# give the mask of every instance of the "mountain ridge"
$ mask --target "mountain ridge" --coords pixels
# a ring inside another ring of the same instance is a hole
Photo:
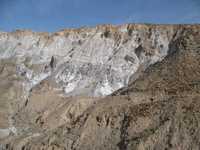
[[[170,149],[188,149],[193,148],[198,149],[199,145],[199,131],[198,120],[200,78],[199,69],[200,62],[199,55],[200,41],[199,25],[175,25],[176,27],[165,25],[137,24],[129,24],[122,27],[106,25],[92,31],[87,32],[87,37],[83,34],[65,36],[69,33],[60,33],[63,37],[67,38],[63,43],[72,44],[63,51],[63,55],[57,55],[55,50],[48,54],[52,47],[52,41],[48,43],[49,39],[60,41],[54,37],[51,39],[47,37],[47,43],[43,42],[36,38],[38,40],[32,40],[33,48],[29,49],[30,45],[24,46],[28,37],[24,39],[19,36],[17,40],[7,40],[4,44],[5,34],[1,37],[1,54],[8,54],[9,57],[1,59],[1,85],[0,92],[9,94],[1,94],[1,105],[5,105],[1,111],[1,118],[4,123],[0,125],[3,138],[0,143],[9,149],[36,149],[40,148],[49,149],[142,149],[148,148],[155,149],[165,148]],[[104,92],[110,89],[113,85],[117,87],[114,91],[105,93],[105,98],[93,98],[93,94],[97,87]],[[37,52],[38,51],[48,53],[46,54],[33,57],[29,54],[19,53],[21,50],[27,52],[27,50]],[[65,91],[70,87],[62,88],[71,83],[71,81],[78,82],[77,86],[71,94]],[[36,79],[37,75],[41,75],[41,73],[45,75],[44,78],[37,78],[38,81],[32,84],[31,80]],[[105,65],[99,65],[97,61],[92,59],[92,57],[102,61]],[[107,82],[98,80],[102,78],[107,80]],[[190,118],[197,124],[190,123]],[[6,121],[6,117],[10,117],[10,121]],[[83,82],[88,78],[90,82]],[[124,74],[128,69],[132,70]],[[121,86],[117,86],[120,80]],[[54,87],[61,87],[59,90]],[[99,45],[104,45],[102,49]],[[120,73],[119,69],[124,69]],[[32,74],[28,72],[32,69]],[[179,135],[185,139],[179,138]],[[85,36],[86,40],[82,41]],[[20,40],[22,44],[18,44]],[[17,61],[9,61],[12,59]],[[68,72],[72,72],[71,76]],[[75,75],[75,79],[71,77]],[[77,88],[81,86],[84,88]]]

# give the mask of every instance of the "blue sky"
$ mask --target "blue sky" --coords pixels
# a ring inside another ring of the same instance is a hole
[[[157,24],[170,24],[193,23],[200,23],[200,0],[0,0],[0,31],[8,32],[9,33],[16,29],[27,29],[37,31],[42,31],[54,33],[65,28],[88,26],[95,27],[93,26],[104,24],[114,24],[118,26],[123,24],[132,23],[143,23],[147,22]]]

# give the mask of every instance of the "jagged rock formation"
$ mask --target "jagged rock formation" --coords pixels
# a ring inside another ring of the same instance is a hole
[[[27,85],[22,95],[23,96],[35,85],[39,83],[43,79],[49,76],[53,83],[54,89],[60,89],[65,88],[67,93],[71,92],[70,95],[82,94],[81,91],[85,94],[85,88],[91,81],[96,83],[86,94],[97,97],[101,96],[105,96],[122,87],[128,84],[130,75],[134,73],[142,63],[146,63],[148,61],[147,67],[152,64],[163,59],[167,55],[171,53],[169,50],[169,44],[173,45],[180,33],[183,35],[189,31],[191,25],[185,26],[173,26],[142,24],[129,24],[118,27],[111,25],[103,25],[92,28],[89,27],[66,29],[57,32],[53,35],[49,33],[28,31],[29,30],[16,30],[9,34],[2,33],[1,40],[0,58],[4,59],[11,58],[15,61],[18,66],[18,76],[24,76],[26,83],[20,83],[24,86]]]
[[[41,32],[23,31],[15,31],[11,34],[1,33],[0,41],[1,73],[1,114],[0,135],[2,139],[0,145],[6,149],[112,149],[200,149],[199,139],[200,123],[199,115],[200,101],[200,67],[200,25],[163,25],[141,24],[129,24],[118,27],[111,25],[101,25],[93,28],[89,27],[65,29],[53,34]],[[109,95],[103,99],[99,97]]]

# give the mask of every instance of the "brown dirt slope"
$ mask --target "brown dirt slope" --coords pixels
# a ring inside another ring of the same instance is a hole
[[[76,112],[80,109],[81,101],[77,104],[75,99],[68,99],[69,103],[60,104],[56,111],[48,114],[57,114],[56,122],[59,122],[59,115],[63,115],[62,118],[68,118],[64,115],[69,115],[69,121],[64,121],[56,127],[55,123],[48,121],[49,117],[42,117],[42,122],[46,122],[49,127],[54,126],[51,130],[43,130],[40,136],[36,137],[32,136],[24,135],[11,141],[6,144],[7,149],[71,149],[76,150],[99,149],[117,149],[121,150],[132,149],[146,150],[144,149],[168,150],[179,149],[177,150],[190,149],[200,149],[200,62],[200,30],[188,30],[188,34],[179,37],[176,43],[176,51],[161,62],[154,64],[153,68],[147,71],[137,80],[128,86],[117,91],[103,99],[93,100],[88,98],[89,104],[87,106],[87,99],[84,99],[83,109],[77,115]],[[73,109],[71,113],[64,111],[67,109]],[[37,96],[34,100],[40,100]],[[60,103],[64,100],[60,98]],[[42,112],[36,112],[37,115]],[[70,105],[70,108],[66,107]],[[66,113],[59,112],[63,111]]]
[[[9,112],[12,108],[13,99],[15,99],[17,100],[20,96],[22,89],[18,82],[23,79],[21,79],[16,77],[17,71],[17,67],[16,63],[12,61],[2,60],[0,62],[0,128],[5,128],[9,127],[8,116],[9,116]]]

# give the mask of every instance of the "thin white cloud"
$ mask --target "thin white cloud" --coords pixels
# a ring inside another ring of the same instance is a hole
[[[5,18],[9,20],[14,20],[14,18],[12,14],[11,15],[10,7],[8,7],[12,4],[10,2],[6,2],[5,4],[5,2],[1,2],[0,7],[0,18],[2,21],[2,18]]]
[[[64,0],[33,0],[32,2],[35,8],[38,13],[48,13],[48,12],[56,10],[60,8],[64,2]]]
[[[24,17],[27,16],[27,15],[30,11],[31,10],[29,6],[28,6],[26,1],[24,0],[20,0],[22,1],[7,1],[0,9],[0,16],[6,18],[7,21],[14,21],[20,17]]]
[[[70,0],[68,1],[76,7],[74,8],[80,8],[85,6],[92,5],[96,4],[97,0]]]
[[[200,23],[200,18],[199,20],[200,13],[198,12],[192,12],[194,13],[190,13],[186,14],[188,13],[182,15],[182,16],[177,17],[175,16],[171,19],[174,19],[170,21],[173,23],[183,24],[186,23]]]

